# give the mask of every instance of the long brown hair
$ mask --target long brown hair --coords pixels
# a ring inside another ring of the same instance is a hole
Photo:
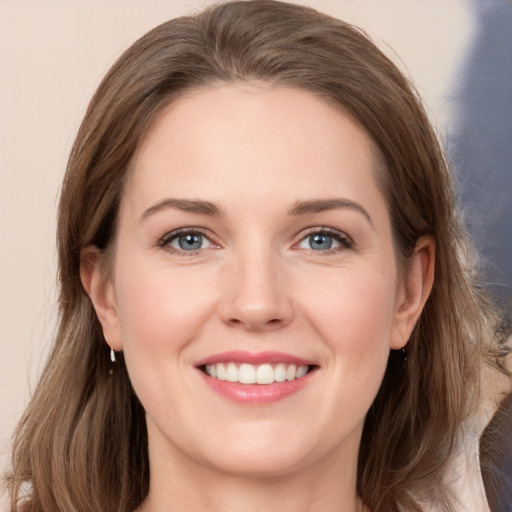
[[[391,215],[397,259],[403,270],[420,236],[429,235],[436,241],[436,275],[432,293],[407,346],[407,366],[392,352],[382,386],[367,416],[360,448],[357,481],[358,494],[374,512],[391,512],[399,509],[418,510],[426,499],[449,511],[450,501],[441,482],[448,462],[456,447],[462,423],[471,412],[479,395],[480,369],[485,359],[496,365],[503,350],[496,332],[496,319],[475,284],[465,238],[455,211],[451,179],[442,151],[413,87],[394,65],[360,30],[309,8],[267,0],[224,3],[192,16],[174,19],[154,29],[131,46],[112,67],[94,95],[73,146],[61,194],[58,228],[60,296],[60,324],[53,349],[31,402],[20,423],[15,437],[11,483],[11,507],[13,511],[131,511],[144,501],[149,485],[149,466],[144,411],[132,389],[121,353],[112,376],[107,347],[98,321],[80,279],[80,250],[91,243],[108,252],[115,242],[117,212],[132,157],[158,111],[187,90],[221,82],[264,81],[271,84],[301,88],[340,107],[365,129],[377,148],[383,171],[378,177]]]

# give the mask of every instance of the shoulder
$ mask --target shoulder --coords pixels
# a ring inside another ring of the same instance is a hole
[[[509,505],[512,501],[512,383],[509,376],[490,370],[483,378],[482,400],[478,411],[466,421],[461,438],[460,446],[450,464],[446,476],[446,481],[455,499],[456,512],[481,512],[505,510],[504,505]]]

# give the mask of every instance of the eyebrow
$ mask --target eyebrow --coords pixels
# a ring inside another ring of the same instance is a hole
[[[304,201],[297,202],[289,211],[288,214],[292,216],[297,216],[337,209],[352,209],[362,214],[373,227],[372,219],[366,209],[356,202],[343,198],[335,198],[331,199],[324,199]]]
[[[171,208],[180,210],[186,212],[211,216],[221,216],[221,209],[212,202],[199,200],[175,199],[165,199],[150,207],[143,212],[140,219],[141,222],[150,216],[160,211]]]
[[[333,199],[322,199],[296,202],[292,208],[288,211],[288,215],[293,216],[298,216],[326,211],[336,209],[352,209],[362,214],[369,222],[373,226],[372,220],[368,212],[359,204],[353,201],[342,198],[335,198]],[[140,218],[141,222],[150,216],[162,210],[173,208],[183,211],[201,215],[216,216],[220,216],[222,213],[221,209],[215,204],[209,201],[180,199],[164,199],[144,211]]]

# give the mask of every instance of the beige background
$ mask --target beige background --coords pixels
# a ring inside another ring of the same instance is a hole
[[[121,51],[150,28],[170,18],[196,10],[210,2],[199,0],[120,0],[116,1],[100,0],[0,0],[0,471],[7,467],[9,438],[35,383],[53,334],[55,323],[55,213],[59,187],[69,150],[88,101],[103,75]],[[462,0],[310,0],[301,2],[360,25],[414,78],[440,131],[445,134],[450,127],[450,92],[465,52],[476,30],[476,25]]]

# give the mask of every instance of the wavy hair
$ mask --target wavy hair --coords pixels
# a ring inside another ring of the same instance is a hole
[[[372,512],[420,511],[425,501],[437,503],[442,510],[451,510],[450,498],[443,484],[443,474],[457,445],[463,423],[479,399],[481,369],[485,361],[497,367],[505,349],[496,333],[497,319],[475,283],[470,251],[455,208],[452,180],[442,150],[413,86],[361,30],[309,8],[270,0],[221,3],[195,15],[167,21],[136,41],[110,69],[91,101],[72,149],[60,198],[58,228],[60,325],[46,367],[15,435],[10,483],[12,511],[43,512],[130,512],[145,500],[149,485],[149,465],[144,411],[131,386],[122,353],[111,377],[108,349],[92,305],[80,281],[80,251],[91,243],[108,252],[115,242],[118,207],[134,153],[158,112],[188,90],[220,83],[260,82],[303,89],[344,110],[373,139],[383,171],[377,178],[390,212],[397,261],[403,271],[419,237],[429,235],[436,241],[436,273],[432,293],[407,345],[407,368],[403,368],[398,354],[391,353],[382,386],[366,418],[358,461],[357,491]]]

